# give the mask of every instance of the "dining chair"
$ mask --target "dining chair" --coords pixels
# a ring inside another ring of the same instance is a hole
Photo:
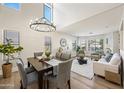
[[[32,83],[37,81],[38,77],[37,78],[37,73],[35,72],[29,73],[27,74],[23,64],[21,61],[17,61],[17,65],[21,79],[21,87],[19,88],[24,89],[25,89],[29,86],[28,85],[32,84]]]
[[[67,85],[70,90],[71,88],[70,80],[71,68],[73,59],[69,59],[69,60],[64,61],[60,63],[59,62],[58,68],[58,72],[57,76],[47,76],[47,88],[50,88],[54,86],[54,88],[62,89],[67,88]]]
[[[43,55],[43,52],[34,52],[34,58],[36,58]]]
[[[30,73],[34,72],[35,70],[31,65],[30,67],[26,67],[25,70],[27,74]],[[22,63],[23,67],[25,67],[24,64],[23,60],[20,58],[15,58],[18,60]]]

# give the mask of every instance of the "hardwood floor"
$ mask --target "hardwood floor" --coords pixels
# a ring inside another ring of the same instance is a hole
[[[88,79],[81,76],[77,74],[72,72],[71,75],[71,88],[74,89],[121,89],[122,87],[118,85],[105,80],[104,78],[97,76],[93,76],[95,77],[91,80]],[[1,77],[3,76],[0,76],[0,89],[8,89],[13,88],[11,89],[15,88],[13,89],[19,89],[20,87],[20,80],[19,73],[17,72],[15,72],[13,73],[11,78],[7,78],[5,79]],[[37,83],[35,83],[31,84],[28,88],[30,88],[34,89],[38,88],[38,87]]]
[[[118,85],[105,80],[104,78],[97,76],[93,76],[95,77],[91,80],[90,80],[79,75],[74,73],[72,73],[71,76],[71,80],[72,84],[71,85],[73,89],[121,89],[121,86]]]

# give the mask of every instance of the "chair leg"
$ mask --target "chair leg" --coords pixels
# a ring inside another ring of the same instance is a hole
[[[43,89],[45,89],[45,81],[43,79]]]
[[[43,88],[46,89],[46,80],[43,80]]]
[[[69,81],[68,79],[68,86],[70,90],[71,88],[70,79]]]
[[[20,85],[21,83],[20,89],[23,89],[22,81],[20,81]]]
[[[49,80],[47,80],[47,89],[49,89]]]

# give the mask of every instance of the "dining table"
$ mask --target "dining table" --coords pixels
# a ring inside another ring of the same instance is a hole
[[[38,85],[40,89],[43,89],[44,87],[44,81],[43,83],[44,79],[43,78],[45,73],[50,72],[48,71],[53,71],[53,66],[49,64],[45,61],[41,61],[38,59],[33,57],[29,57],[28,59],[27,57],[28,67],[32,66],[38,74]]]
[[[44,87],[44,81],[43,83],[44,79],[44,75],[50,73],[48,72],[53,72],[51,73],[53,76],[57,76],[58,70],[58,64],[62,62],[63,61],[58,60],[54,58],[53,58],[49,60],[41,60],[41,58],[36,57],[38,58],[34,57],[29,57],[28,59],[27,57],[28,67],[32,66],[38,74],[38,84],[40,89],[43,89]]]

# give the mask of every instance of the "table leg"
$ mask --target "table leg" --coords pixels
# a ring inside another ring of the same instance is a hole
[[[28,61],[28,67],[30,67],[30,63]]]
[[[39,83],[38,81],[39,87],[39,89],[43,89],[43,74],[44,73],[40,72],[38,74],[38,79]]]

